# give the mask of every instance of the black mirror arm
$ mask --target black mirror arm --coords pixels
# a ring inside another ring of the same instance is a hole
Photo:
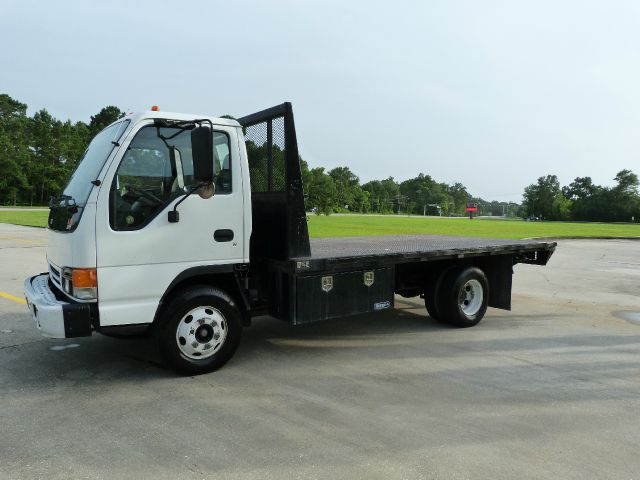
[[[168,221],[171,223],[175,223],[179,222],[179,213],[176,208],[193,193],[199,188],[206,184],[201,183],[197,184],[188,191],[182,197],[174,206],[173,210],[168,212]]]

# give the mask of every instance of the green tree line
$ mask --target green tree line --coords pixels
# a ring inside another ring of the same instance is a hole
[[[392,177],[382,180],[374,180],[361,184],[359,178],[347,167],[337,167],[328,171],[322,167],[310,168],[304,159],[301,164],[306,197],[306,208],[317,213],[352,212],[390,214],[461,216],[466,214],[467,202],[478,203],[479,215],[515,216],[519,208],[518,204],[511,202],[486,201],[471,195],[462,183],[449,184],[435,181],[431,176],[420,173],[417,177],[399,182]]]
[[[88,123],[57,120],[43,108],[32,116],[27,116],[27,106],[5,94],[0,94],[0,205],[46,205],[50,197],[60,194],[91,139],[104,127],[123,116],[123,112],[115,106],[107,106],[91,117]],[[301,159],[307,208],[318,213],[330,214],[335,212],[388,213],[439,215],[464,215],[467,202],[473,201],[479,204],[480,214],[501,215],[516,215],[518,204],[502,202],[487,202],[481,199],[472,197],[460,182],[452,185],[438,182],[428,175],[420,174],[414,178],[399,183],[390,177],[384,180],[375,180],[362,184],[357,176],[347,167],[338,167],[328,171],[321,167],[311,168]],[[261,177],[255,175],[256,187],[264,189]]]
[[[399,182],[390,177],[383,180],[374,180],[364,183],[347,167],[338,167],[327,171],[322,167],[311,168],[302,158],[301,163],[307,208],[317,213],[352,212],[367,213],[459,216],[464,215],[467,202],[477,203],[480,215],[513,216],[551,220],[605,221],[640,222],[639,176],[630,170],[621,170],[614,178],[616,185],[610,188],[594,184],[590,177],[578,177],[567,186],[561,186],[556,175],[541,176],[536,183],[526,187],[521,205],[511,202],[486,201],[472,196],[462,183],[449,184],[438,182],[428,175],[421,173],[414,178]],[[27,116],[27,106],[5,94],[0,94],[0,205],[46,205],[50,197],[61,192],[91,139],[104,127],[123,116],[123,112],[116,106],[107,106],[91,117],[89,123],[57,120],[43,108],[31,116]]]
[[[617,184],[611,188],[594,184],[591,177],[576,177],[573,182],[566,186],[561,186],[557,176],[549,175],[539,178],[537,182],[525,188],[522,205],[519,214],[524,217],[548,220],[563,220],[617,222],[640,222],[640,209],[639,180],[637,174],[630,170],[624,168],[613,179]]]
[[[462,183],[449,184],[438,182],[429,175],[421,173],[414,178],[399,182],[391,177],[364,183],[346,166],[326,170],[322,167],[311,168],[302,158],[301,163],[307,209],[320,214],[339,212],[457,216],[464,215],[467,202],[477,203],[480,215],[517,216],[549,220],[610,221],[640,221],[640,201],[638,176],[630,170],[621,170],[614,179],[617,185],[610,187],[595,185],[590,177],[579,177],[567,186],[561,186],[556,175],[541,176],[536,183],[525,188],[522,205],[511,202],[486,201],[471,195]],[[0,205],[46,205],[50,197],[61,192],[91,139],[106,126],[124,115],[118,107],[108,105],[91,117],[89,123],[57,120],[43,108],[31,116],[27,116],[27,106],[5,94],[0,94]]]
[[[27,116],[27,105],[16,100],[5,94],[0,94],[0,205],[45,205],[51,196],[61,193],[75,167],[93,136],[106,126],[122,116],[123,112],[115,106],[107,106],[91,118],[89,123],[57,120],[43,108],[32,116]]]

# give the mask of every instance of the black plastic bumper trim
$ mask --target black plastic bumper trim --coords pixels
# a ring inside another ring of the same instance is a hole
[[[66,338],[82,337],[91,336],[92,332],[92,310],[93,304],[81,304],[66,304],[62,306],[65,334]]]

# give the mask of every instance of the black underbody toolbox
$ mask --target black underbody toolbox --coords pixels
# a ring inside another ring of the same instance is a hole
[[[381,310],[393,307],[393,268],[383,268],[378,270],[357,271],[333,274],[296,277],[295,281],[296,299],[296,313],[294,323],[298,324],[347,316]]]
[[[392,308],[394,304],[394,269],[389,267],[341,272],[301,275],[277,269],[272,272],[272,281],[270,286],[271,308],[269,313],[273,316],[294,324],[300,324],[348,316]]]

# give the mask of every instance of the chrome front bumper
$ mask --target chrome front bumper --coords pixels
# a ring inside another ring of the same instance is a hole
[[[46,337],[55,338],[67,338],[85,336],[90,336],[92,329],[92,305],[66,302],[57,299],[49,284],[49,275],[45,273],[26,279],[24,283],[24,292],[30,312],[38,330]]]

